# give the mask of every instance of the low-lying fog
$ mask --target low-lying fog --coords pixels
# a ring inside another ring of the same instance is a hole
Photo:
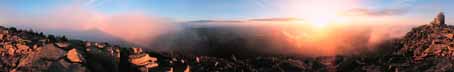
[[[331,24],[321,25],[306,23],[304,19],[284,18],[255,19],[243,20],[211,20],[189,21],[178,21],[170,20],[147,14],[140,11],[109,14],[105,14],[94,10],[79,8],[75,6],[56,8],[54,11],[45,12],[38,14],[24,14],[10,10],[6,10],[0,13],[0,24],[9,27],[16,27],[20,29],[30,29],[48,34],[65,35],[73,39],[79,39],[91,41],[99,41],[135,47],[143,47],[149,50],[160,52],[172,52],[188,54],[203,55],[226,56],[233,55],[278,54],[292,54],[312,56],[322,56],[344,54],[352,54],[356,53],[360,50],[369,51],[373,51],[376,45],[386,40],[402,37],[412,27],[426,23],[418,21],[413,22],[400,19],[386,18],[386,17],[367,20],[359,20],[353,19],[348,23]]]

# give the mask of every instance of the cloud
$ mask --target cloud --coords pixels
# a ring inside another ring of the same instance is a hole
[[[390,16],[403,15],[407,13],[408,13],[408,9],[403,8],[399,9],[371,9],[359,8],[355,8],[357,9],[352,9],[343,13],[343,15],[352,16]]]
[[[79,4],[72,5],[67,5],[52,9],[43,13],[36,13],[38,14],[30,13],[26,13],[15,10],[5,10],[9,12],[0,12],[0,19],[3,19],[2,24],[9,25],[7,26],[23,27],[41,30],[53,30],[72,31],[72,33],[81,33],[77,36],[84,35],[83,31],[84,32],[91,31],[100,31],[102,32],[129,42],[135,44],[139,46],[145,46],[145,44],[152,40],[154,36],[173,30],[175,27],[163,20],[156,16],[153,16],[142,11],[130,11],[121,13],[109,14],[90,9],[91,8],[85,8]],[[43,31],[46,32],[56,32],[54,31]]]
[[[249,21],[291,21],[300,20],[302,19],[294,18],[263,18],[261,19],[249,19]]]
[[[330,25],[323,28],[314,28],[310,26],[312,24],[303,24],[296,22],[291,22],[292,18],[262,18],[260,19],[236,20],[206,20],[186,22],[182,25],[187,25],[184,29],[167,35],[159,36],[158,40],[150,44],[157,50],[162,50],[173,51],[192,54],[211,55],[225,55],[229,56],[233,54],[238,55],[267,54],[293,55],[318,56],[344,55],[349,54],[355,54],[366,51],[372,51],[385,41],[401,37],[413,26],[398,24],[386,24],[389,22],[382,22],[379,24],[372,24],[378,22],[365,22],[360,24],[334,25]]]

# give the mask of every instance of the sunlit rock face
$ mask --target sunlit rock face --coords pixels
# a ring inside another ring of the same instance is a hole
[[[25,30],[18,30],[15,28],[10,28],[0,27],[1,42],[0,55],[0,71],[4,72],[39,71],[64,72],[68,71],[73,72],[100,71],[105,72],[118,72],[118,68],[119,56],[120,52],[118,47],[111,45],[106,45],[102,48],[98,48],[101,46],[82,45],[85,43],[92,43],[87,41],[75,40],[70,40],[65,37],[50,35],[43,35],[43,33],[39,33],[31,31]]]
[[[417,59],[423,59],[426,57],[436,56],[437,57],[449,57],[454,56],[454,50],[451,48],[454,48],[453,40],[454,30],[454,26],[451,26],[444,24],[444,17],[443,13],[440,13],[434,20],[432,23],[432,26],[428,25],[426,25],[414,28],[413,30],[406,34],[408,35],[403,38],[404,47],[400,50],[404,53],[412,55]]]

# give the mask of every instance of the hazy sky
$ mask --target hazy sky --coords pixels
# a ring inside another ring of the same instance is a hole
[[[25,14],[37,14],[49,11],[63,6],[74,5],[81,6],[79,7],[94,10],[104,13],[110,14],[134,11],[141,11],[147,14],[156,15],[170,19],[183,20],[195,20],[218,19],[248,19],[259,18],[282,17],[291,17],[304,18],[308,14],[309,8],[331,9],[333,8],[338,11],[364,11],[368,14],[370,13],[374,15],[383,15],[402,16],[412,18],[429,18],[434,16],[439,11],[444,11],[450,19],[454,18],[454,14],[449,14],[454,12],[454,0],[0,0],[0,8],[12,9]],[[319,10],[323,12],[327,10]]]

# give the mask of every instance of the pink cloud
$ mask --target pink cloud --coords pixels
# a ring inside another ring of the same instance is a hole
[[[33,15],[33,14],[29,15],[25,15],[20,13],[14,13],[14,10],[7,10],[8,12],[4,12],[0,13],[0,19],[5,19],[2,21],[0,23],[9,25],[14,26],[25,26],[32,27],[36,29],[42,29],[63,30],[82,31],[96,29],[129,42],[141,45],[147,45],[142,43],[148,43],[153,37],[166,32],[173,30],[175,27],[170,24],[166,24],[163,20],[147,14],[141,11],[133,11],[121,13],[112,14],[108,14],[87,8],[83,8],[82,6],[74,5],[66,6],[54,9],[45,13]]]

